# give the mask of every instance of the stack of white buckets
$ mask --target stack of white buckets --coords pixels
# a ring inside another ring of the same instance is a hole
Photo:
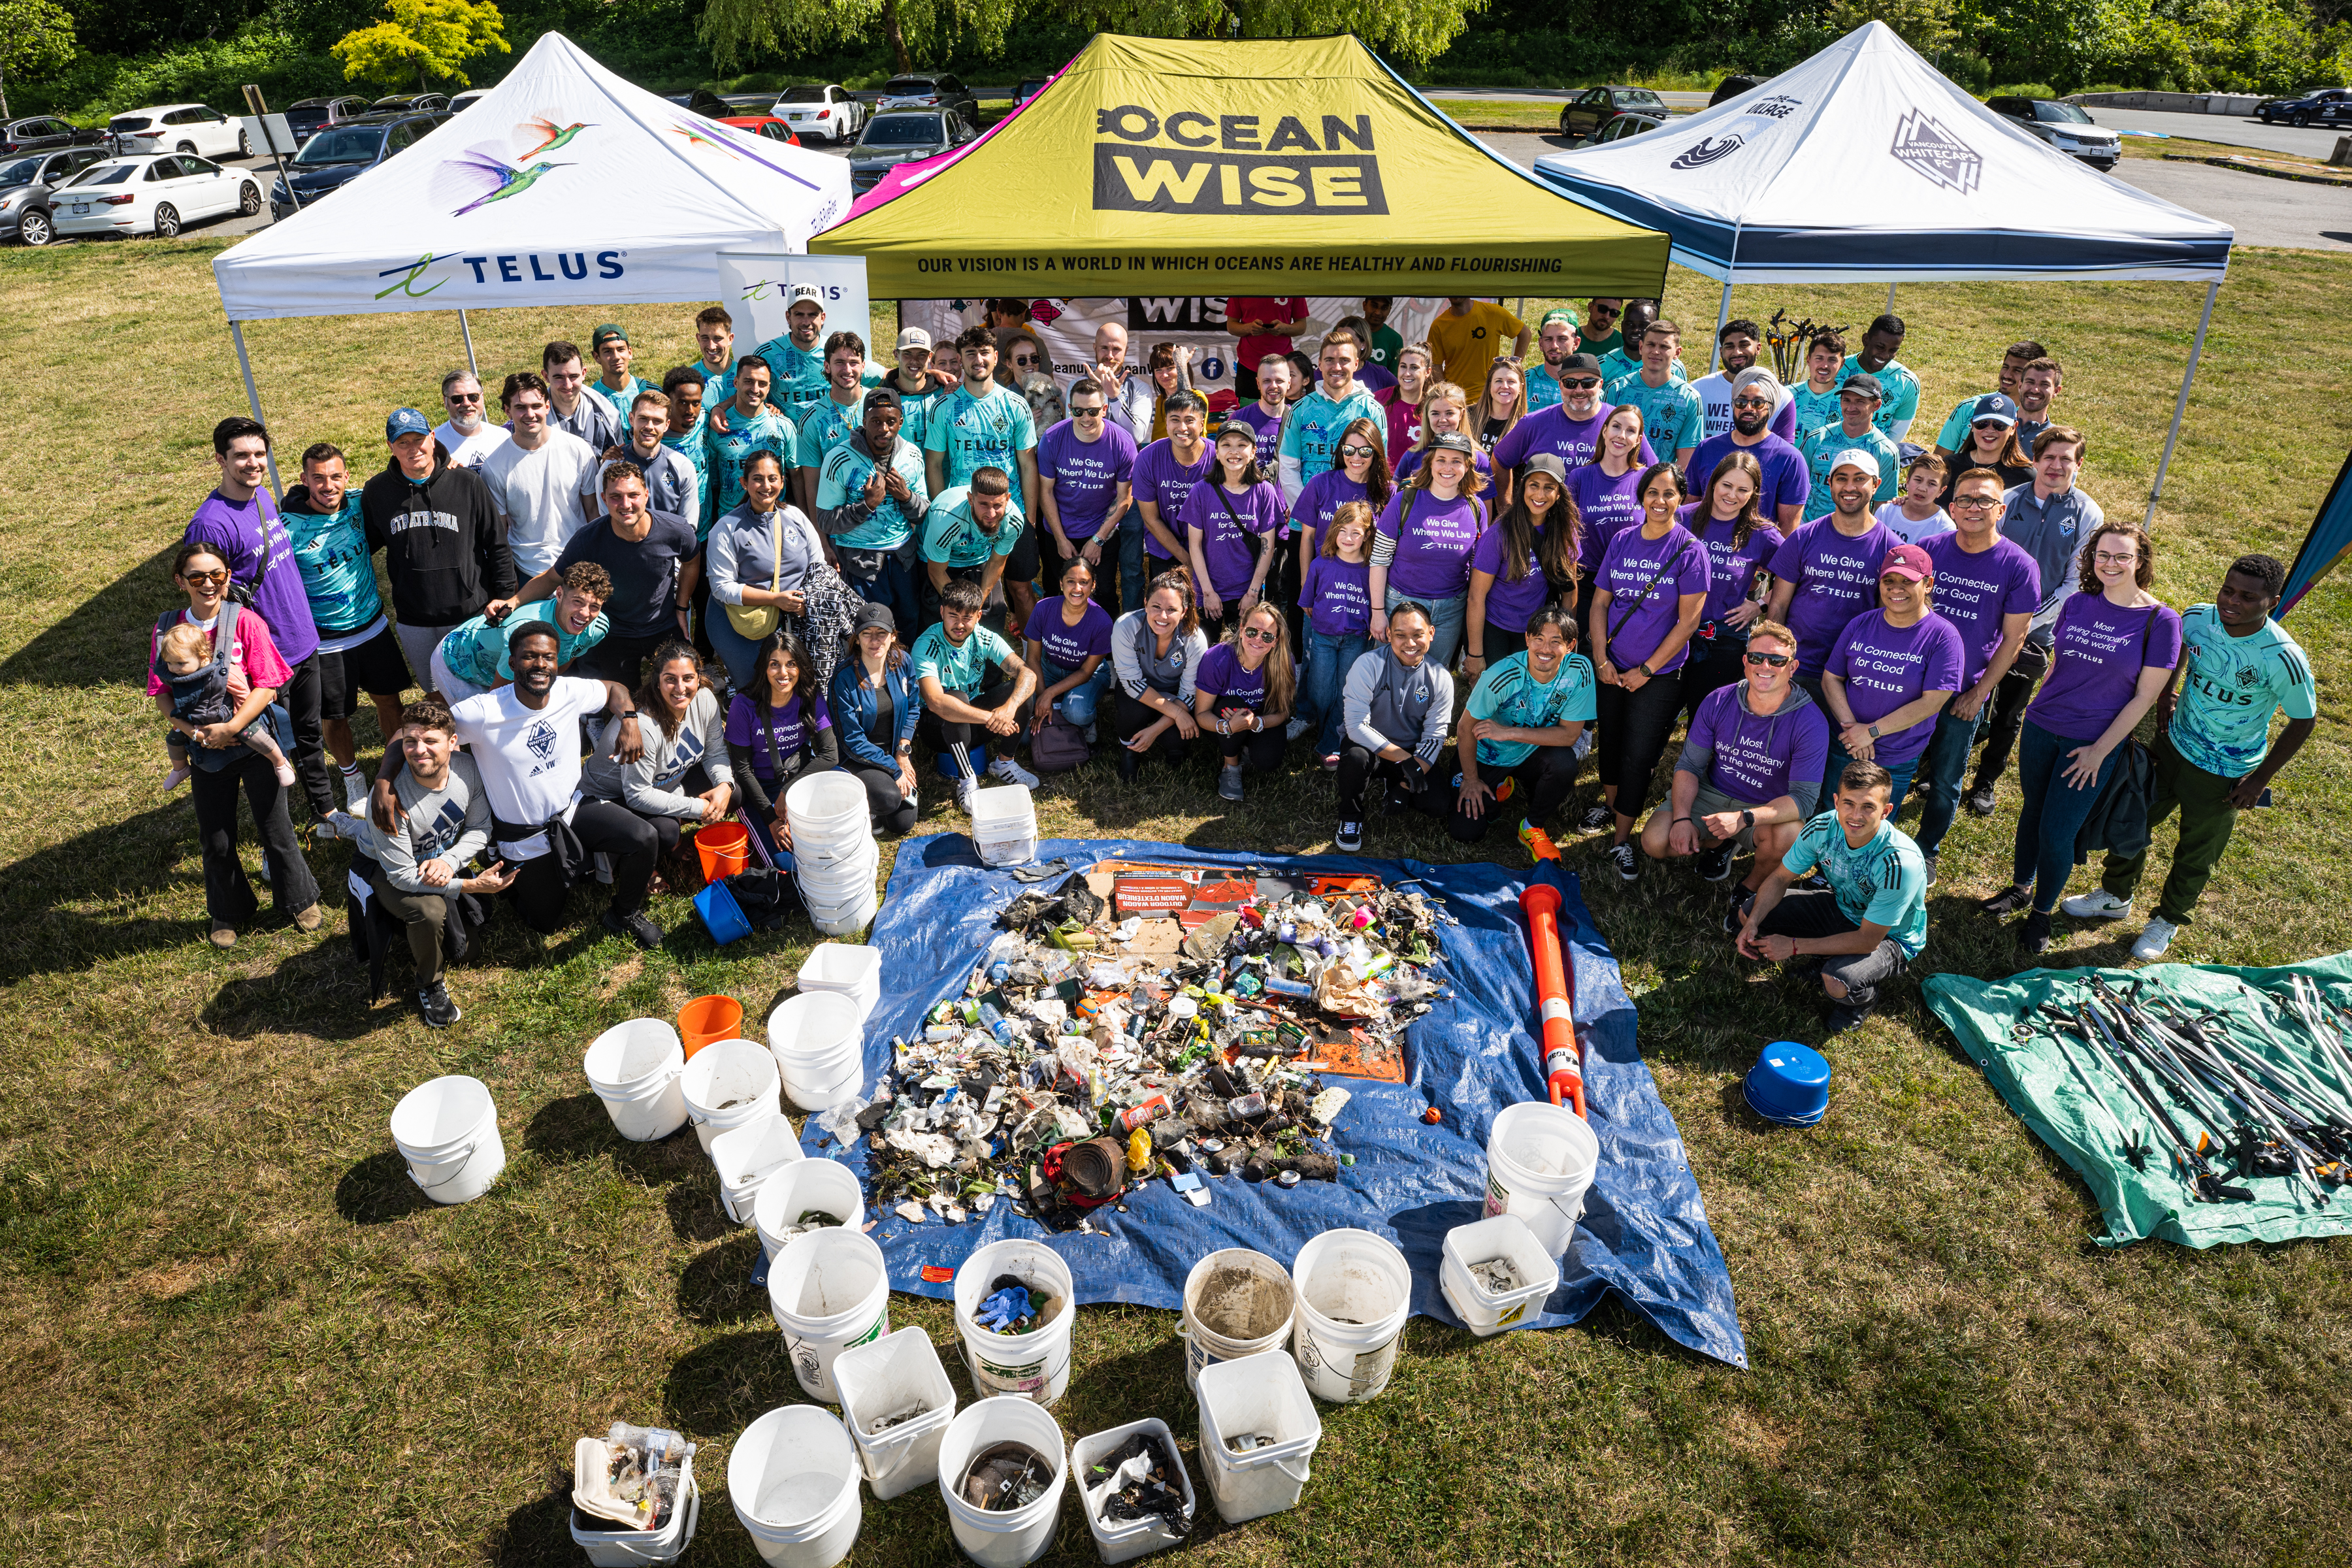
[[[836,771],[807,774],[787,788],[784,804],[792,835],[793,877],[815,928],[830,936],[850,935],[870,925],[878,905],[878,846],[873,833],[864,786],[853,774]]]
[[[979,788],[973,792],[971,809],[975,853],[983,865],[998,867],[1023,865],[1034,859],[1037,854],[1038,830],[1033,796],[1026,785],[1013,784]]]

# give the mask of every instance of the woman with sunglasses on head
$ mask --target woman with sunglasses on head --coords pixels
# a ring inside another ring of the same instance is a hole
[[[1181,568],[1161,573],[1149,584],[1140,607],[1121,616],[1113,627],[1112,654],[1117,686],[1116,727],[1121,747],[1117,771],[1122,783],[1134,781],[1141,759],[1154,751],[1171,729],[1179,739],[1162,753],[1174,752],[1201,733],[1193,708],[1197,673],[1208,645],[1201,631],[1191,574]]]
[[[1220,762],[1219,797],[1237,804],[1244,799],[1243,762],[1262,773],[1277,773],[1283,762],[1286,728],[1293,710],[1297,679],[1286,623],[1278,607],[1260,604],[1241,616],[1234,637],[1207,649],[1196,672],[1193,705],[1204,742],[1212,742]]]
[[[1759,583],[1769,575],[1768,563],[1784,539],[1780,530],[1763,518],[1761,491],[1762,466],[1748,453],[1734,450],[1717,462],[1703,496],[1680,509],[1676,520],[1708,549],[1710,573],[1708,595],[1681,680],[1683,712],[1693,715],[1706,694],[1743,678],[1745,632],[1763,613]]]

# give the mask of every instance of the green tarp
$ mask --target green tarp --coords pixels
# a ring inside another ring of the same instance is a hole
[[[2071,1070],[2035,1011],[2046,1002],[2070,1007],[2087,997],[2086,976],[2095,973],[2127,994],[2136,983],[2143,1004],[2192,1016],[2215,1010],[2242,1016],[2258,1008],[2242,986],[2283,993],[2288,975],[2305,974],[2341,1005],[2352,994],[2352,952],[2290,966],[2257,970],[2164,963],[2135,971],[2034,970],[1995,983],[1941,973],[1924,982],[1927,1001],[2021,1118],[2082,1176],[2104,1211],[2107,1230],[2098,1243],[2114,1247],[2152,1236],[2199,1249],[2222,1244],[2352,1234],[2352,1187],[2326,1186],[2332,1201],[2321,1207],[2298,1176],[2226,1178],[2256,1193],[2256,1200],[2210,1203],[2195,1200],[2168,1155],[2151,1151],[2142,1172],[2124,1159],[2116,1130],[2137,1128],[2150,1144],[2164,1147],[2163,1135],[2094,1056],[2070,1036],[2066,1046],[2100,1089],[2100,1110],[2090,1108],[2084,1080]],[[2232,1032],[2275,1058],[2285,1055],[2274,1039],[2251,1027]],[[2289,1042],[2300,1038],[2300,1026],[2281,1024],[2282,1008],[2268,1013],[2274,1034]]]

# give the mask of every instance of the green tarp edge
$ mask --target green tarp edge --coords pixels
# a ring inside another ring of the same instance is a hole
[[[2143,1173],[2122,1158],[2114,1129],[2138,1127],[2152,1143],[2163,1135],[2117,1091],[2102,1091],[2106,1116],[2086,1107],[2087,1093],[2033,1014],[2046,1001],[2069,1005],[2086,994],[2084,976],[2095,972],[2122,991],[2137,983],[2145,1000],[2161,1000],[2189,1015],[2219,1010],[2242,1016],[2253,1007],[2240,985],[2273,990],[2298,973],[2330,990],[2352,986],[2352,952],[2287,966],[2263,968],[2162,964],[2137,970],[2033,970],[1994,983],[1952,974],[1931,975],[1922,985],[1928,1005],[2029,1128],[2081,1175],[2104,1212],[2108,1233],[2095,1238],[2103,1247],[2119,1247],[2150,1237],[2200,1249],[2221,1244],[2352,1235],[2352,1187],[2328,1187],[2333,1201],[2320,1208],[2298,1177],[2230,1178],[2257,1192],[2255,1202],[2195,1202],[2166,1161],[2152,1153]],[[2100,1084],[2108,1081],[2104,1068],[2070,1038],[2069,1047]],[[2021,1018],[2034,1022],[2026,1038],[2016,1038],[2011,1030]],[[2266,1040],[2265,1055],[2281,1054]]]

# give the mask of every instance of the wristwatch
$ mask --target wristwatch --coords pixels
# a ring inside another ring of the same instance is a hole
[[[1654,673],[1645,661],[1637,666],[1636,672],[1642,674],[1645,679],[1654,679]]]
[[[1755,826],[1756,820],[1755,812],[1751,809],[1742,809],[1741,817],[1743,829],[1751,828]]]
[[[1878,724],[1873,723],[1867,727],[1867,735],[1874,740],[1880,737],[1880,729]]]

